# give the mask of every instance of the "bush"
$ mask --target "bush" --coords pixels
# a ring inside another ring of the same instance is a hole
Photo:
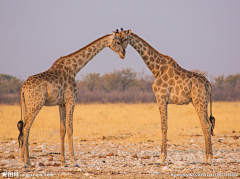
[[[152,84],[155,78],[151,75],[147,75],[143,72],[137,74],[133,69],[129,69],[115,70],[113,72],[107,73],[101,76],[97,73],[90,73],[84,76],[83,76],[82,80],[78,81],[79,90],[76,103],[120,103],[118,102],[127,103],[145,103],[156,102],[155,96],[152,90]],[[226,77],[223,75],[216,77],[212,83],[212,95],[214,101],[240,101],[240,73],[235,75],[230,75]],[[19,103],[20,91],[23,81],[12,76],[8,75],[0,74],[1,85],[0,88],[0,104],[14,104]],[[193,71],[206,75],[208,74],[205,72],[201,72],[198,70]]]

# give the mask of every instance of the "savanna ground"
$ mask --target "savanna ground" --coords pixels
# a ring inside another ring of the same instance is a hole
[[[58,107],[43,107],[31,127],[29,140],[30,156],[33,167],[26,169],[22,169],[19,162],[19,151],[17,139],[19,133],[17,127],[17,123],[20,119],[20,106],[13,106],[0,105],[0,167],[1,177],[10,176],[48,178],[157,178],[187,177],[194,178],[212,178],[210,177],[223,178],[227,177],[234,178],[240,176],[239,167],[240,169],[240,102],[213,102],[213,115],[216,119],[216,125],[214,130],[215,136],[212,136],[213,152],[213,165],[204,165],[205,150],[205,146],[203,134],[198,116],[192,104],[180,106],[174,105],[168,105],[168,154],[165,166],[161,166],[157,163],[161,149],[161,135],[160,116],[157,104],[152,103],[148,104],[100,104],[76,105],[74,113],[74,147],[77,160],[81,168],[72,167],[69,159],[69,155],[67,135],[65,140],[66,156],[69,167],[62,167],[60,160],[60,136],[59,129],[60,123]]]

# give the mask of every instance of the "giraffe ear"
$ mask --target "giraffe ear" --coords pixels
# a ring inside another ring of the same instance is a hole
[[[129,36],[131,34],[131,30],[128,30],[127,33]]]
[[[116,32],[114,31],[111,32],[115,35]]]

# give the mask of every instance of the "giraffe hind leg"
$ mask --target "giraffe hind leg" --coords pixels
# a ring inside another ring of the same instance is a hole
[[[64,145],[66,130],[66,109],[65,105],[61,105],[59,106],[60,120],[60,130],[61,146],[61,157],[62,165],[66,167],[67,167],[67,164],[65,158],[65,152]]]
[[[32,166],[30,160],[29,153],[29,149],[28,142],[30,129],[35,118],[38,113],[41,109],[43,105],[43,102],[41,105],[41,103],[39,104],[35,104],[35,106],[33,107],[29,107],[27,111],[27,113],[24,118],[23,125],[24,123],[23,127],[22,132],[23,130],[23,136],[22,138],[23,144],[21,148],[20,155],[20,162],[21,162],[23,167],[26,167],[26,163],[28,167],[30,167]],[[24,161],[25,159],[25,163]]]
[[[79,167],[79,166],[76,161],[74,152],[73,141],[73,116],[74,108],[75,106],[74,101],[72,101],[67,104],[66,105],[66,116],[67,132],[68,140],[69,144],[70,158],[72,162],[75,167]]]
[[[199,117],[202,128],[204,134],[205,142],[205,150],[206,154],[205,161],[206,164],[211,164],[212,162],[213,153],[212,152],[211,135],[211,124],[209,124],[208,119],[207,106],[207,102],[196,100],[194,100],[193,103]]]

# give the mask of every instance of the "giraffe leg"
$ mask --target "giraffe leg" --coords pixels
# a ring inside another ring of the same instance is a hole
[[[24,133],[22,137],[23,137],[23,144],[20,148],[20,157],[19,161],[21,164],[23,168],[27,168],[27,166],[24,159],[25,146],[24,139]]]
[[[213,153],[212,152],[211,135],[211,124],[208,123],[208,119],[207,104],[208,104],[207,101],[193,100],[193,103],[196,110],[198,114],[202,128],[204,134],[205,142],[205,150],[206,154],[205,163],[207,164],[211,164],[212,162]]]
[[[62,165],[66,167],[67,167],[66,161],[65,158],[65,152],[64,143],[66,131],[66,108],[65,106],[61,106],[60,104],[59,108],[60,118],[60,130],[61,146],[61,157]]]
[[[20,156],[20,162],[22,165],[22,167],[31,167],[32,165],[30,161],[29,153],[29,149],[28,142],[30,129],[33,122],[37,114],[40,110],[42,108],[39,108],[39,109],[35,111],[35,113],[28,115],[26,115],[26,119],[24,123],[23,134],[23,146],[21,147]],[[30,108],[29,111],[31,111]],[[25,158],[25,163],[24,161]]]
[[[34,104],[34,106],[29,107],[27,106],[31,106],[26,103],[27,108],[25,114],[24,113],[23,130],[23,144],[20,151],[20,161],[22,165],[22,167],[30,167],[32,166],[30,160],[29,153],[28,142],[30,129],[35,118],[38,113],[41,109],[44,103],[44,100],[43,100],[38,103]]]
[[[164,100],[160,102],[158,102],[158,103],[161,119],[161,124],[162,138],[162,142],[160,158],[157,163],[161,163],[159,164],[164,165],[164,160],[166,159],[167,155],[167,128],[168,130],[167,121],[167,105],[165,101]]]
[[[75,167],[79,167],[79,166],[76,161],[75,158],[74,150],[73,145],[73,114],[75,105],[74,102],[70,102],[72,103],[66,104],[66,115],[67,129],[67,133],[69,145],[70,157],[71,160]]]
[[[29,147],[28,143],[29,135],[30,127],[27,134],[27,139],[26,140],[27,142],[26,143],[25,154],[26,158],[25,156],[25,161],[28,166],[29,167],[33,166],[32,165],[30,161],[29,152]]]
[[[26,118],[28,119],[26,120],[25,125],[23,129],[23,145],[20,152],[20,161],[22,165],[22,167],[26,168],[27,166],[30,167],[32,166],[30,162],[29,153],[28,147],[28,143],[29,133],[31,125],[30,122],[32,121],[28,120],[30,118]]]

